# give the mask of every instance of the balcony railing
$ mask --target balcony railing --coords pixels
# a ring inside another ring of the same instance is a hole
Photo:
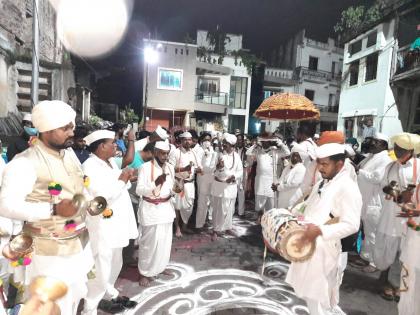
[[[414,69],[418,69],[420,72],[420,49],[410,50],[409,48],[411,47],[407,46],[400,49],[397,54],[397,68],[395,74],[396,75],[398,75],[409,71]]]
[[[318,70],[313,70],[306,67],[297,67],[295,73],[296,79],[307,78],[305,79],[320,81],[325,82],[338,81],[338,83],[341,79],[341,73],[334,73],[326,71]]]
[[[215,93],[206,92],[196,89],[195,98],[196,101],[198,102],[210,104],[224,105],[227,106],[228,104],[228,93],[222,92],[213,92]]]

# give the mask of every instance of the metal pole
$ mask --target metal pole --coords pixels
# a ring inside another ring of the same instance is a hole
[[[39,0],[33,0],[33,17],[32,32],[33,37],[32,56],[32,67],[31,90],[31,108],[38,103],[39,85],[38,83],[39,79],[39,62],[38,58],[39,54],[39,34],[38,11],[38,6]]]
[[[145,60],[146,65],[146,69],[145,84],[145,95],[143,107],[143,129],[147,128],[146,127],[147,110],[148,94],[148,82],[149,70],[149,66],[147,62]]]

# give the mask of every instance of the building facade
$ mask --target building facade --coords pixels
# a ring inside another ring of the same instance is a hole
[[[242,35],[227,34],[230,39],[226,46],[226,54],[223,58],[212,52],[212,48],[207,39],[207,32],[199,30],[197,34],[197,44],[187,44],[183,43],[153,40],[144,40],[144,46],[154,48],[157,54],[157,62],[152,64],[145,62],[143,80],[143,104],[146,108],[146,129],[152,130],[159,124],[168,128],[179,126],[190,127],[200,131],[223,130],[233,132],[236,128],[247,132],[248,126],[251,82],[251,77],[243,64],[241,58],[232,56],[232,51],[239,51],[242,47]]]
[[[344,53],[343,77],[338,118],[338,129],[344,132],[347,137],[353,137],[363,141],[363,131],[368,120],[372,120],[374,129],[390,136],[402,131],[402,127],[393,93],[390,86],[390,82],[396,42],[394,34],[396,24],[395,19],[390,19],[377,25],[373,28],[361,34],[345,44]]]
[[[287,42],[284,46],[280,47],[279,53],[280,57],[278,63],[282,68],[267,67],[265,71],[264,84],[264,96],[268,97],[275,93],[288,92],[304,95],[314,103],[321,113],[321,117],[319,127],[320,131],[336,129],[336,125],[341,82],[341,71],[343,59],[343,49],[338,47],[333,39],[329,38],[327,42],[320,42],[306,37],[304,29]],[[276,127],[276,123],[270,123],[272,129]]]
[[[30,95],[31,91],[32,63],[32,22],[34,14],[38,14],[39,26],[39,70],[39,100],[59,99],[68,102],[68,89],[75,86],[74,79],[74,73],[69,54],[65,52],[57,37],[55,23],[56,15],[54,9],[48,0],[40,0],[38,10],[33,10],[32,0],[2,0],[0,4],[0,99],[0,136],[7,136],[16,135],[21,131],[20,123],[22,112],[30,112],[32,107]]]

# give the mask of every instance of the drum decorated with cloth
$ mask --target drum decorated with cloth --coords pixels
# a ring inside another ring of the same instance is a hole
[[[287,260],[293,262],[301,262],[309,259],[313,255],[315,248],[315,241],[304,245],[301,249],[298,249],[296,245],[297,241],[301,238],[305,230],[304,226],[299,224],[296,217],[291,214],[287,209],[275,208],[264,213],[261,220],[262,231],[264,242],[269,249],[274,252],[277,253]]]

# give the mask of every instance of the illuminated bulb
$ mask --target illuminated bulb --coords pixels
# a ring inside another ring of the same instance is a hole
[[[117,46],[124,35],[127,27],[129,14],[124,0],[61,0],[58,5],[57,10],[57,30],[58,36],[65,47],[71,52],[84,57],[93,57],[102,55],[107,53]]]

